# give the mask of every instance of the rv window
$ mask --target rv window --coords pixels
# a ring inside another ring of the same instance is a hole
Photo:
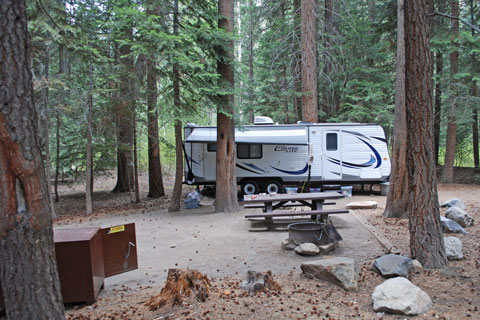
[[[208,143],[207,146],[207,151],[210,152],[216,152],[217,150],[217,144],[215,143]]]
[[[237,147],[237,157],[240,159],[260,159],[262,156],[262,145],[260,144],[238,144]]]
[[[327,133],[326,138],[326,147],[327,151],[336,151],[338,147],[337,144],[337,134],[335,133]]]

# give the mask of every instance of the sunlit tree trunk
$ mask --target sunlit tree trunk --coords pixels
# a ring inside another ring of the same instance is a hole
[[[478,106],[474,104],[472,112],[472,138],[473,142],[474,164],[475,172],[480,172],[480,164],[479,143],[478,120]],[[477,81],[472,79],[472,96],[476,98],[478,97],[478,90]],[[476,22],[474,11],[474,7],[473,0],[470,0],[470,4],[471,22],[474,26]],[[472,69],[477,72],[477,60],[476,53],[472,53]],[[472,27],[472,36],[475,36],[475,31]]]
[[[405,43],[404,38],[405,34],[404,15],[404,0],[397,0],[397,58],[395,96],[395,105],[392,152],[392,166],[390,178],[389,191],[384,216],[394,218],[408,218],[408,179],[406,162],[407,150],[407,133],[405,97]]]
[[[26,8],[25,1],[17,0],[0,1],[0,82],[0,280],[2,284],[7,319],[64,319],[64,312],[54,250],[51,211],[51,205],[46,184],[45,168],[43,163],[37,114],[35,109],[32,77],[30,63],[30,40],[28,36]]]
[[[429,27],[427,5],[427,0],[405,0],[405,50],[406,72],[406,103],[407,127],[407,160],[406,165],[408,172],[409,190],[408,208],[411,257],[418,259],[425,268],[441,268],[447,264],[440,219],[435,170],[433,135],[433,112],[432,103],[429,37]]]
[[[317,31],[317,5],[315,0],[305,0],[301,2],[301,27],[302,59],[302,82],[303,102],[303,121],[318,122],[318,108],[317,69],[317,43],[316,39]]]
[[[448,112],[448,119],[446,143],[446,149],[444,165],[442,172],[442,182],[449,183],[453,183],[455,153],[456,149],[456,136],[457,132],[456,115],[458,93],[458,89],[456,83],[455,76],[458,72],[458,61],[459,57],[458,44],[454,44],[456,50],[450,54],[450,69],[451,73],[450,80],[453,93],[453,99],[450,110]],[[451,30],[456,42],[459,32],[459,23],[457,19],[451,19]],[[454,0],[451,2],[452,6],[452,16],[459,17],[459,7],[458,0]]]
[[[216,212],[234,212],[238,211],[237,185],[235,169],[235,154],[236,154],[234,130],[235,126],[233,118],[234,114],[234,97],[233,93],[219,97],[221,101],[217,109],[217,141],[216,164]],[[234,81],[233,59],[233,52],[234,44],[231,40],[226,47],[222,48],[220,54],[223,58],[218,61],[217,69],[223,83],[233,89]],[[219,0],[218,5],[220,17],[218,22],[219,27],[230,33],[234,32],[234,0]]]

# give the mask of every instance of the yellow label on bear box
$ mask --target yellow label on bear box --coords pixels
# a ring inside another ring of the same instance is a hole
[[[109,228],[109,230],[108,234],[116,233],[125,231],[125,226],[123,225],[119,226],[117,226]]]

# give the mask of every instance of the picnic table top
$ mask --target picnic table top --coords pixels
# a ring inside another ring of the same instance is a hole
[[[337,199],[344,198],[344,195],[338,192],[316,192],[312,193],[308,193],[286,194],[274,194],[260,195],[244,196],[244,203],[257,203],[276,202],[310,200],[316,200]]]

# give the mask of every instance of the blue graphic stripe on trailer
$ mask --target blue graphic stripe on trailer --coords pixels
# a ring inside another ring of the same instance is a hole
[[[334,158],[328,157],[328,159],[329,161],[338,165],[342,164],[343,166],[353,168],[361,168],[368,167],[374,164],[376,160],[371,154],[370,157],[371,157],[369,161],[361,164],[358,164],[346,162],[340,162],[340,160]]]
[[[377,150],[370,144],[364,140],[358,137],[357,138],[366,144],[372,151],[375,155],[377,161],[377,165],[374,167],[377,168],[381,166],[382,160]]]
[[[255,165],[251,163],[247,163],[243,162],[242,164],[246,165],[254,169],[255,169],[264,173],[266,171],[262,169]]]
[[[306,163],[306,165],[303,169],[296,171],[291,171],[279,169],[272,166],[271,167],[276,170],[283,173],[287,174],[296,175],[300,175],[306,173],[308,170],[308,163]]]
[[[252,173],[258,174],[260,174],[256,172],[240,165],[238,164],[236,164],[236,168],[237,167],[241,169]]]

